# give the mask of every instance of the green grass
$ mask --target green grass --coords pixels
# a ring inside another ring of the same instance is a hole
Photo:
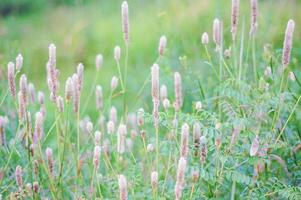
[[[213,198],[217,199],[230,198],[230,194],[237,199],[246,198],[273,199],[277,198],[300,197],[300,152],[292,151],[300,142],[300,107],[297,100],[300,95],[300,83],[288,81],[284,91],[279,91],[281,76],[276,72],[280,68],[283,41],[286,24],[289,19],[294,19],[296,23],[291,63],[286,73],[290,70],[294,71],[297,79],[301,80],[300,64],[301,48],[300,15],[301,3],[294,1],[280,1],[273,0],[259,1],[259,24],[256,42],[255,58],[258,77],[253,77],[251,45],[249,38],[249,1],[242,1],[240,10],[237,52],[233,52],[230,59],[222,59],[223,79],[219,82],[212,69],[219,70],[219,55],[214,51],[215,46],[212,41],[212,22],[216,17],[223,21],[224,33],[224,50],[232,45],[230,27],[231,2],[209,1],[176,0],[158,1],[129,1],[130,15],[130,39],[128,69],[128,89],[125,95],[115,95],[111,102],[109,97],[111,76],[119,74],[113,56],[114,45],[121,45],[121,66],[124,71],[125,63],[125,48],[122,35],[120,9],[121,1],[104,1],[55,6],[41,6],[40,10],[25,14],[8,16],[0,20],[0,73],[1,79],[0,96],[4,101],[0,109],[1,115],[7,115],[11,121],[5,129],[8,141],[18,135],[15,149],[12,141],[8,147],[1,147],[0,168],[2,172],[11,152],[11,160],[3,179],[0,175],[0,191],[4,198],[11,192],[17,191],[14,175],[15,166],[20,165],[24,168],[23,176],[24,182],[32,182],[30,163],[25,143],[20,137],[17,115],[10,96],[3,97],[7,90],[6,66],[20,51],[25,59],[22,73],[26,74],[29,81],[34,83],[37,90],[45,91],[47,117],[44,123],[44,142],[42,146],[43,159],[46,147],[51,146],[54,152],[56,178],[50,180],[44,167],[40,161],[40,175],[36,178],[40,185],[40,193],[33,199],[44,196],[61,199],[72,199],[79,193],[84,197],[90,198],[90,177],[94,177],[94,195],[106,199],[118,199],[118,185],[116,173],[126,175],[128,182],[128,192],[131,199],[155,199],[156,192],[150,187],[150,172],[155,169],[156,153],[145,153],[143,141],[140,136],[135,138],[133,152],[125,152],[122,161],[115,150],[117,137],[108,135],[98,121],[101,116],[108,120],[110,104],[117,107],[119,120],[124,122],[123,113],[124,98],[130,113],[134,113],[142,106],[146,112],[144,118],[146,123],[136,131],[146,130],[146,144],[157,142],[152,122],[151,84],[148,80],[151,65],[157,60],[158,41],[161,35],[167,35],[167,52],[160,60],[160,84],[167,84],[169,97],[173,103],[173,72],[178,71],[182,74],[184,102],[181,112],[177,114],[179,126],[175,128],[171,124],[175,116],[173,109],[164,110],[161,102],[159,137],[159,189],[157,194],[164,199],[174,199],[174,187],[179,156],[180,127],[186,122],[191,126],[196,122],[201,122],[202,134],[206,136],[208,152],[206,163],[201,163],[198,157],[193,156],[193,144],[190,138],[190,151],[186,175],[186,185],[183,191],[183,199]],[[46,77],[46,63],[48,59],[48,46],[51,42],[57,46],[57,66],[60,71],[60,94],[64,97],[65,82],[68,76],[75,72],[77,64],[81,62],[85,65],[84,85],[81,101],[81,109],[87,103],[87,109],[80,112],[80,119],[87,117],[94,123],[94,130],[102,130],[102,143],[106,138],[112,142],[110,158],[112,169],[108,164],[103,152],[100,159],[100,167],[94,175],[92,161],[94,144],[93,135],[80,131],[80,156],[84,159],[81,178],[76,176],[77,143],[77,118],[71,107],[65,104],[65,113],[58,114],[55,105],[49,101]],[[104,59],[104,65],[98,75],[97,83],[103,86],[105,108],[100,112],[95,109],[95,55],[102,52]],[[262,149],[266,142],[270,149],[265,157],[249,157],[250,144],[258,133]],[[238,66],[234,65],[235,58],[239,57],[242,34],[245,39],[243,45],[242,80],[238,80]],[[63,144],[66,144],[63,177],[63,185],[57,185],[60,159]],[[266,163],[266,169],[255,182],[253,178],[254,164],[259,161]],[[211,65],[200,39],[203,32],[209,32],[210,42],[208,48],[212,61]],[[233,129],[241,126],[241,132],[234,146],[230,144]],[[192,183],[191,172],[196,169],[200,171],[200,178],[197,183]],[[266,77],[262,74],[267,66],[271,66],[274,72],[272,77]],[[193,106],[198,100],[202,101],[204,109],[197,113]],[[40,109],[36,103],[29,106],[34,125],[34,113]],[[222,137],[222,145],[219,150],[213,143],[218,136]],[[37,151],[34,159],[41,159],[41,155]],[[276,159],[274,155],[280,156],[285,164]],[[176,138],[170,137],[172,131],[176,131]],[[221,129],[216,128],[217,122],[221,122]],[[227,72],[225,66],[229,67],[232,77]],[[266,83],[269,83],[269,89],[265,90]],[[242,33],[243,24],[246,30]],[[93,97],[87,98],[91,92]],[[75,188],[79,183],[79,191]],[[141,96],[137,96],[141,89]]]

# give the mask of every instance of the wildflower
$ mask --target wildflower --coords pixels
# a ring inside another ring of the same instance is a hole
[[[227,59],[231,58],[231,48],[229,48],[225,50],[224,53],[224,57]]]
[[[118,177],[118,181],[120,196],[120,200],[126,200],[128,199],[127,188],[127,181],[124,175],[119,175]]]
[[[259,149],[259,138],[257,134],[256,136],[252,142],[250,150],[250,156],[255,156],[257,153]]]
[[[140,108],[137,113],[137,122],[138,126],[142,126],[144,123],[144,109],[142,108]]]
[[[19,188],[19,190],[21,190],[23,186],[22,173],[22,168],[19,164],[16,168],[15,173],[16,182]]]
[[[36,193],[38,193],[39,189],[39,185],[37,181],[33,182],[33,191]]]
[[[166,99],[168,95],[167,89],[166,85],[162,84],[164,85],[161,85],[160,90],[160,96],[162,103],[164,100],[165,99]]]
[[[53,153],[51,148],[47,147],[46,150],[46,156],[48,164],[49,172],[52,177],[54,174],[54,170],[53,172],[54,168]]]
[[[231,20],[231,24],[232,28],[231,26],[232,39],[235,40],[235,38],[237,30],[238,23],[239,7],[240,1],[238,0],[232,0],[232,9]]]
[[[155,190],[157,188],[158,182],[158,172],[157,171],[153,171],[151,174],[151,184],[153,189]]]
[[[73,89],[72,78],[70,77],[68,77],[67,81],[66,79],[65,88],[65,98],[68,103],[70,101],[72,97]]]
[[[207,32],[205,32],[202,34],[201,41],[203,45],[208,45],[209,41],[209,37]]]
[[[207,149],[206,140],[205,136],[201,136],[200,139],[201,153],[201,161],[204,163],[206,161],[207,153]]]
[[[86,124],[86,130],[89,132],[87,133],[92,133],[93,129],[93,125],[92,122],[88,121]]]
[[[19,71],[20,71],[23,65],[23,56],[21,54],[18,54],[17,58],[16,56],[16,70]]]
[[[257,23],[258,9],[258,5],[257,0],[250,0],[251,4],[251,24],[250,35],[254,35],[257,29],[258,24]]]
[[[78,85],[79,85],[79,81],[78,74],[74,73],[76,74],[73,74],[72,79],[73,91],[72,89],[73,102],[73,106],[74,112],[78,113],[79,106],[80,96],[80,91]]]
[[[160,39],[158,51],[160,56],[164,56],[163,55],[165,51],[167,40],[166,36],[164,35],[160,37]]]
[[[21,94],[22,98],[22,101],[25,106],[27,105],[27,97],[28,91],[27,93],[28,88],[27,83],[27,79],[25,74],[22,74],[20,78],[20,91],[22,95]]]
[[[26,105],[24,101],[25,97],[24,99],[23,94],[20,90],[18,93],[18,98],[19,106],[18,110],[19,118],[20,121],[25,120],[26,116],[25,117],[26,113]]]
[[[97,72],[98,71],[102,68],[103,64],[103,58],[102,54],[98,54],[96,57],[95,62]]]
[[[16,92],[15,77],[14,78],[15,74],[14,64],[13,62],[9,62],[7,66],[8,70],[7,69],[8,73],[7,75],[8,77],[8,82],[10,93],[14,100],[15,98],[16,100]]]
[[[114,133],[115,129],[115,123],[114,122],[110,120],[107,124],[107,130],[108,134],[110,134]]]
[[[189,128],[188,124],[185,123],[182,127],[181,132],[181,140],[180,153],[181,157],[187,158],[188,154],[189,146],[188,147],[189,143]]]
[[[124,124],[120,124],[118,128],[117,135],[117,152],[121,154],[123,154],[125,151],[125,138],[127,133],[126,126]]]
[[[176,113],[177,112],[181,109],[183,101],[182,98],[183,100],[182,93],[182,85],[181,76],[179,72],[175,72],[174,75],[174,82],[175,96],[175,100],[174,105]]]
[[[170,106],[170,102],[167,98],[163,100],[163,106],[165,110],[168,110]]]
[[[215,20],[214,18],[213,27],[213,40],[216,45],[216,49],[220,48],[221,44],[222,28],[222,26],[220,20],[216,18]]]
[[[115,46],[114,51],[114,59],[117,61],[115,62],[119,62],[121,55],[121,48],[119,46]]]
[[[5,116],[0,116],[0,145],[4,146],[6,142],[5,132],[4,127],[7,126],[8,122],[8,118]]]
[[[102,88],[99,84],[98,86],[97,84],[95,92],[96,100],[96,106],[97,110],[101,110],[103,106],[103,97]]]
[[[178,200],[180,199],[182,195],[182,191],[184,187],[185,181],[185,173],[187,162],[185,158],[183,157],[181,157],[178,162],[177,175],[176,183],[175,188],[175,196],[176,200]]]
[[[35,93],[35,88],[33,84],[34,83],[29,83],[28,86],[28,92],[31,102],[34,103],[35,101],[36,94]]]
[[[118,78],[115,76],[113,76],[111,80],[111,90],[113,91],[117,88],[118,84]]]
[[[83,86],[83,79],[84,71],[84,67],[82,63],[79,63],[77,67],[78,82],[78,90],[81,91]]]
[[[59,112],[64,112],[64,99],[60,96],[58,96],[57,99],[56,104]]]
[[[157,128],[158,128],[159,118],[158,107],[159,109],[159,67],[156,63],[152,66],[151,70],[151,74],[152,78],[151,77],[152,83],[152,93],[153,109],[153,113],[154,127]]]
[[[95,145],[100,145],[101,136],[101,132],[99,131],[95,131]]]
[[[97,145],[96,145],[94,149],[93,162],[93,166],[94,164],[95,169],[97,169],[99,165],[99,158],[101,150],[101,147]]]
[[[56,100],[58,88],[58,77],[59,73],[57,69],[56,68],[56,47],[54,44],[50,44],[49,47],[49,59],[46,66],[47,70],[47,79],[48,85],[50,92],[50,99],[55,102]]]
[[[195,109],[199,112],[202,110],[202,102],[201,101],[197,101],[195,105]]]
[[[288,65],[290,61],[291,50],[292,48],[293,36],[295,25],[295,24],[294,20],[289,20],[287,26],[286,30],[285,35],[283,46],[283,50],[282,59],[283,69],[285,69]]]
[[[147,152],[153,152],[154,150],[154,145],[152,144],[148,144],[147,147]]]
[[[195,151],[195,156],[197,156],[199,151],[200,142],[201,132],[201,128],[199,123],[197,121],[195,124],[194,122],[193,129],[193,140]]]
[[[110,114],[109,117],[110,121],[113,121],[115,125],[116,123],[117,125],[117,110],[113,105],[110,110]]]
[[[129,16],[128,5],[127,1],[123,1],[122,4],[121,8],[122,14],[122,30],[124,35],[124,39],[127,46],[129,42]]]

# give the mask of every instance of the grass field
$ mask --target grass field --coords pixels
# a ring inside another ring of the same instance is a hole
[[[127,180],[128,199],[175,199],[179,190],[183,199],[274,199],[301,198],[300,111],[301,71],[300,66],[301,46],[301,2],[294,0],[258,0],[258,28],[254,37],[250,36],[250,1],[240,1],[238,29],[234,43],[231,34],[231,1],[183,0],[146,1],[129,0],[130,39],[127,53],[122,30],[121,1],[97,1],[79,1],[63,4],[40,3],[26,12],[14,13],[0,18],[0,101],[0,132],[4,137],[0,151],[0,190],[3,199],[21,196],[26,199],[73,199],[78,198],[123,199],[119,193],[124,182],[118,174],[124,174]],[[18,113],[21,103],[10,96],[7,81],[7,63],[14,60],[19,53],[24,57],[23,68],[15,76],[18,89],[21,74],[26,74],[27,82],[33,83],[36,91],[44,91],[45,103],[30,100],[25,110],[32,114],[22,121]],[[52,42],[56,47],[56,66],[59,71],[59,93],[64,99],[64,109],[63,113],[49,98],[46,64],[50,60],[48,47]],[[65,82],[77,69],[79,62],[84,65],[83,87],[80,92],[80,103],[79,112],[73,111],[74,95],[69,103],[65,97]],[[156,61],[160,67],[160,85],[167,85],[170,108],[164,108],[164,101],[160,99],[159,128],[154,122],[156,118],[156,99],[151,91],[156,91],[151,76],[151,68]],[[289,19],[294,19],[295,27],[290,61],[286,70],[281,73],[284,36]],[[221,19],[223,28],[221,51],[216,50],[216,45],[213,41],[213,22],[215,18]],[[183,104],[180,110],[174,110],[173,103],[177,102],[174,75],[175,71],[181,74]],[[44,108],[47,116],[43,119],[43,137],[36,143],[34,137],[37,127],[36,114]],[[95,105],[95,85],[102,85],[103,107],[98,110]],[[184,157],[187,165],[184,170],[185,184],[180,184],[179,177],[180,157]],[[163,35],[167,37],[167,45],[163,55],[158,55],[159,38]],[[120,75],[114,56],[115,45],[121,46]],[[23,184],[16,182],[15,171],[17,164],[23,168]],[[98,72],[95,67],[96,54],[103,54],[103,66]],[[49,156],[44,155],[47,147],[53,149],[53,174],[50,167]],[[189,132],[188,142],[189,156],[182,155],[186,132]],[[143,125],[131,120],[135,116],[139,118],[139,108],[143,108]],[[209,34],[209,45],[203,45],[200,38],[205,31]],[[100,147],[99,166],[95,166],[95,145]],[[114,121],[115,129],[114,134],[108,134],[108,121]],[[39,192],[33,192],[34,187],[27,188],[26,183],[39,183]],[[118,151],[121,138],[127,143],[125,152]],[[111,87],[112,75],[119,78],[117,89]],[[115,106],[118,114],[116,121],[112,120],[111,106]],[[151,181],[151,172],[158,172],[158,179],[154,185]],[[258,140],[256,155],[250,155],[250,151]],[[101,138],[98,145],[95,134],[96,130],[101,132]],[[127,134],[123,139],[122,124],[126,125]],[[202,108],[198,110],[196,103],[202,101]],[[224,50],[230,50],[230,56],[224,55]],[[33,143],[35,154],[29,153]],[[36,162],[38,167],[38,173],[34,172]],[[126,81],[125,90],[121,80]],[[186,123],[190,130],[185,132]],[[198,128],[201,134],[196,137]],[[271,72],[266,72],[269,65]]]

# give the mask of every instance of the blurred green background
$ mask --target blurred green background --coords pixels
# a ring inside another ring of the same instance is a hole
[[[0,67],[2,76],[6,75],[6,65],[10,60],[14,60],[18,53],[22,53],[24,60],[23,71],[36,86],[38,90],[46,90],[46,63],[48,55],[48,45],[53,42],[57,47],[57,65],[60,70],[61,89],[63,89],[66,78],[74,72],[78,63],[82,62],[85,66],[85,81],[86,93],[90,92],[92,82],[95,72],[95,56],[98,52],[104,55],[104,65],[98,82],[105,87],[109,85],[112,75],[117,75],[117,69],[113,57],[113,50],[115,45],[120,45],[122,49],[122,59],[124,59],[124,46],[121,28],[121,22],[120,9],[122,0],[0,0]],[[129,97],[135,95],[147,77],[151,65],[157,58],[158,41],[161,35],[166,34],[168,41],[168,49],[166,55],[160,64],[162,78],[161,82],[167,84],[171,89],[172,83],[172,72],[176,70],[182,71],[179,57],[186,56],[188,72],[200,80],[205,87],[213,87],[210,83],[214,82],[215,78],[212,74],[209,66],[205,64],[206,58],[204,49],[200,42],[200,37],[203,32],[207,31],[211,37],[213,18],[218,17],[223,21],[224,25],[226,47],[230,45],[230,22],[231,0],[129,0],[130,19],[129,80],[128,84],[130,88]],[[258,49],[262,52],[263,44],[272,43],[275,50],[281,50],[284,33],[287,21],[291,18],[296,21],[293,56],[297,59],[301,54],[301,33],[300,29],[301,21],[301,1],[295,0],[259,0],[259,24],[257,38]],[[250,14],[249,1],[241,1],[239,26],[245,25],[245,35],[248,35],[250,22],[249,18]],[[185,73],[184,78],[184,87],[193,88],[189,92],[197,94],[197,83]],[[143,97],[147,98],[149,91],[146,87]],[[211,44],[213,54],[215,45]],[[109,88],[103,90],[108,94]],[[264,65],[258,66],[264,69]],[[91,103],[95,103],[93,98]]]

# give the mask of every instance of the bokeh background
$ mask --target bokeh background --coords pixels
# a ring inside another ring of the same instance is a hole
[[[100,52],[104,57],[104,65],[98,83],[105,87],[109,86],[112,75],[117,75],[117,69],[113,57],[113,50],[115,45],[120,45],[124,51],[124,45],[121,28],[121,17],[120,10],[121,0],[0,0],[0,66],[2,77],[6,74],[6,66],[9,61],[14,60],[18,53],[22,53],[24,60],[23,72],[27,74],[29,80],[35,84],[38,91],[47,89],[46,80],[46,63],[48,55],[48,45],[53,42],[57,47],[57,64],[60,71],[61,90],[63,90],[66,78],[75,71],[77,64],[81,61],[85,66],[85,92],[90,93],[93,78],[95,74],[95,55]],[[130,89],[128,95],[129,100],[135,95],[147,77],[151,66],[158,56],[157,54],[158,42],[161,35],[166,35],[168,39],[168,47],[166,55],[161,64],[161,73],[165,84],[172,87],[172,73],[177,70],[181,71],[184,65],[189,73],[184,74],[185,87],[189,87],[190,98],[199,98],[198,83],[194,80],[199,80],[206,87],[214,87],[210,83],[215,81],[210,69],[205,63],[206,59],[204,49],[200,42],[200,35],[206,31],[211,37],[212,27],[212,22],[216,16],[224,22],[225,47],[230,44],[230,22],[231,0],[129,0],[130,17],[129,84]],[[299,65],[297,58],[301,56],[301,0],[259,0],[259,23],[257,39],[257,48],[262,52],[264,44],[273,44],[272,48],[281,55],[282,42],[287,21],[291,18],[296,21],[296,31],[294,37],[294,45],[293,54],[295,66]],[[239,26],[245,26],[245,36],[249,33],[250,15],[249,0],[241,1]],[[148,85],[143,92],[141,103],[149,96]],[[88,112],[93,112],[94,106],[88,107]],[[104,92],[109,93],[109,87]],[[212,52],[215,45],[212,44]],[[263,70],[266,66],[260,66]],[[90,103],[94,103],[93,97]]]

